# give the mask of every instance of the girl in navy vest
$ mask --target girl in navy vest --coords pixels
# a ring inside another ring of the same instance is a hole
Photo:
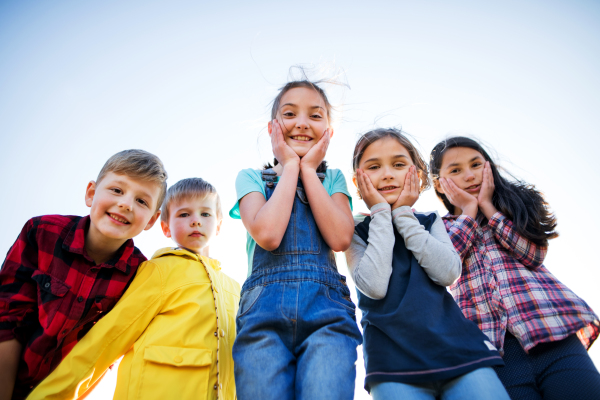
[[[600,376],[586,350],[599,335],[599,319],[586,303],[560,282],[542,265],[548,246],[548,240],[557,237],[555,217],[551,214],[543,197],[532,185],[519,181],[510,181],[503,177],[485,149],[475,140],[464,137],[452,137],[437,144],[432,151],[430,165],[436,192],[449,212],[443,219],[452,241],[462,260],[463,268],[462,277],[449,288],[465,316],[476,323],[494,345],[504,353],[505,367],[496,370],[512,399],[600,399]]]
[[[364,134],[355,146],[353,165],[355,175],[353,180],[371,213],[367,218],[355,218],[355,231],[350,249],[346,251],[348,266],[358,289],[359,306],[363,313],[362,320],[366,374],[365,386],[375,400],[406,399],[509,399],[507,394],[491,366],[503,364],[499,353],[474,323],[465,318],[446,288],[459,277],[461,268],[460,259],[453,246],[437,213],[415,213],[411,208],[418,198],[421,191],[429,187],[427,167],[419,152],[398,129],[377,129]]]
[[[233,347],[237,395],[239,400],[332,399],[353,399],[357,346],[363,341],[355,319],[355,309],[344,277],[338,273],[333,252],[346,250],[352,241],[353,225],[349,194],[343,174],[338,169],[327,169],[323,160],[333,131],[329,124],[331,107],[323,90],[310,81],[293,81],[284,86],[274,101],[269,129],[275,163],[264,170],[246,169],[240,172],[236,181],[238,204],[229,212],[232,217],[241,218],[248,232],[247,248],[249,263],[249,276],[242,288],[237,323],[237,337]]]

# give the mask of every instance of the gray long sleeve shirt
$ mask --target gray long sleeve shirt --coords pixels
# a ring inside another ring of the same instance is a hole
[[[420,224],[409,206],[402,206],[392,211],[389,203],[379,203],[371,207],[371,222],[369,226],[368,245],[355,233],[350,247],[345,253],[348,267],[351,275],[358,289],[367,296],[374,299],[383,299],[386,295],[392,270],[393,249],[395,241],[394,227],[404,240],[406,248],[410,250],[430,278],[436,283],[443,286],[448,286],[453,283],[459,278],[461,270],[461,261],[447,233],[442,220],[436,212],[437,217],[429,232]],[[361,218],[355,218],[355,225],[361,222]]]

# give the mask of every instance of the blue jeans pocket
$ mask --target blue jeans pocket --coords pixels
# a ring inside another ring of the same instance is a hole
[[[249,290],[245,291],[241,296],[240,301],[237,318],[243,317],[245,315],[250,311],[264,290],[265,286],[260,285],[254,287]]]
[[[352,301],[350,297],[350,291],[346,288],[342,288],[328,287],[326,292],[329,300],[334,303],[343,307],[353,316],[355,315],[355,305]]]

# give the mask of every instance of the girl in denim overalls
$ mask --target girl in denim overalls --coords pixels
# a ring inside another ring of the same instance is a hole
[[[355,307],[351,300],[345,277],[338,274],[333,251],[345,251],[351,243],[354,226],[345,179],[339,170],[327,169],[323,160],[333,131],[329,125],[331,107],[322,89],[309,81],[293,81],[284,86],[274,101],[269,129],[276,166],[262,171],[247,169],[240,172],[236,181],[238,202],[229,215],[241,218],[248,232],[247,247],[250,275],[243,285],[237,323],[237,337],[233,349],[237,395],[240,400],[289,399],[353,399],[357,350],[362,341],[355,319]]]

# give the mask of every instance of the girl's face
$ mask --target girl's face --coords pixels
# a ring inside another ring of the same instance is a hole
[[[362,156],[358,166],[370,179],[374,187],[384,198],[389,204],[393,204],[398,198],[403,188],[406,175],[409,171],[410,166],[414,165],[409,152],[406,148],[395,139],[391,137],[385,137],[374,142],[367,147]],[[355,176],[353,180],[356,186],[357,184]]]
[[[282,97],[280,103],[280,107],[277,114],[277,118],[281,125],[285,142],[295,151],[298,156],[303,157],[321,138],[326,130],[329,126],[328,116],[325,102],[321,95],[314,89],[298,87],[288,90]]]
[[[480,191],[483,178],[483,172],[486,160],[482,154],[476,150],[465,147],[455,147],[447,150],[443,155],[442,162],[439,174],[440,178],[446,178],[451,180],[461,189],[472,195],[477,197]],[[436,179],[435,184],[437,192],[445,193]]]

